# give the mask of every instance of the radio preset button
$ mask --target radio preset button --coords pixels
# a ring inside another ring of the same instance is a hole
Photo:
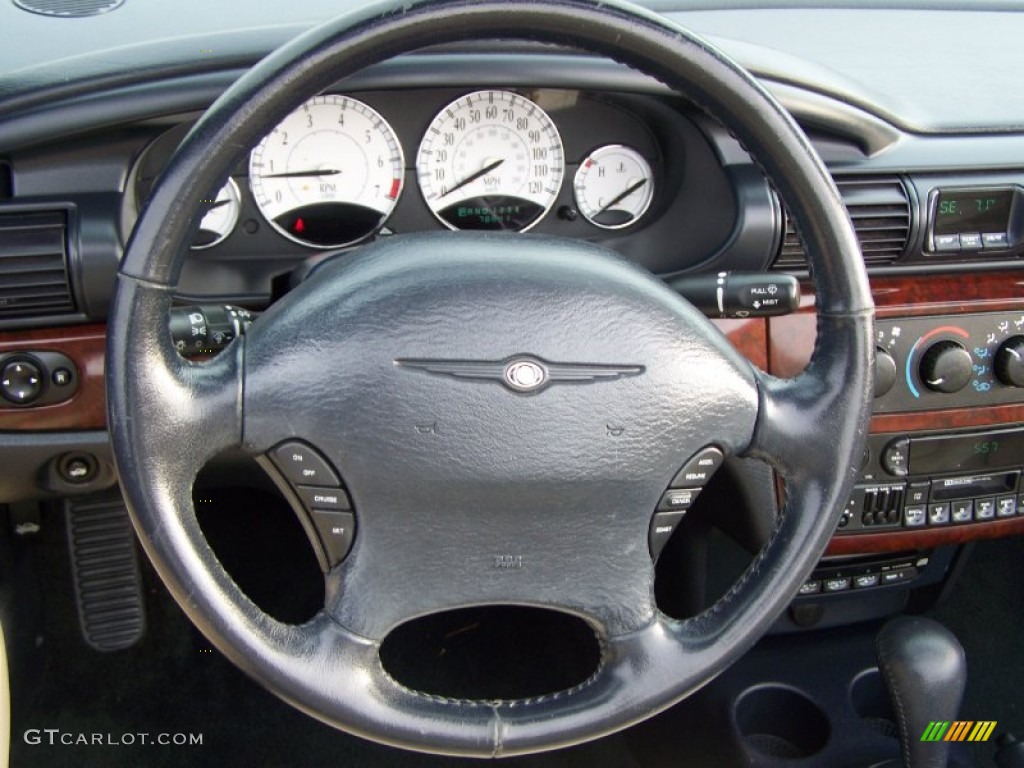
[[[926,521],[926,507],[923,505],[911,505],[904,508],[904,525],[907,527],[920,527],[925,525]]]
[[[928,506],[928,525],[944,525],[950,523],[950,505],[944,502],[942,503],[933,503]]]
[[[1015,515],[1017,511],[1017,498],[1014,496],[1002,496],[997,499],[996,513],[997,517],[1011,517]]]
[[[965,523],[970,522],[973,518],[974,504],[973,500],[960,500],[952,503],[952,521],[955,523]]]
[[[975,520],[990,520],[995,518],[996,504],[994,497],[988,497],[975,500]]]

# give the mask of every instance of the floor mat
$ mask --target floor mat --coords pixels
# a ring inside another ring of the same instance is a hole
[[[1024,634],[1024,537],[977,542],[960,578],[945,601],[929,614],[954,631],[965,648],[968,665],[968,680],[960,717],[964,720],[998,720],[995,734],[1009,731],[1024,739],[1024,663],[1017,649]],[[994,736],[987,744],[974,745],[979,765],[989,765],[996,749]]]

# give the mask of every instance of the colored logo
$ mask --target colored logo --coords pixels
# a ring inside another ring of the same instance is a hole
[[[976,742],[984,742],[990,738],[998,721],[931,721],[925,730],[921,738],[922,742],[952,741],[961,742],[967,741]]]

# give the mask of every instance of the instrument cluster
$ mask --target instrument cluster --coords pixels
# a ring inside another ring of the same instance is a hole
[[[553,207],[563,219],[582,222],[593,233],[630,229],[644,223],[658,192],[661,149],[643,122],[614,105],[584,98],[578,91],[518,91],[490,89],[459,93],[440,107],[402,103],[390,101],[391,110],[354,96],[327,93],[308,100],[270,130],[216,195],[212,195],[192,248],[206,251],[224,242],[243,224],[251,234],[255,226],[245,215],[254,208],[273,232],[290,242],[312,249],[335,249],[363,242],[382,232],[423,230],[424,217],[408,216],[414,223],[397,227],[392,217],[401,204],[428,211],[436,225],[456,230],[528,231],[553,216]],[[140,206],[160,169],[144,157],[136,174],[135,195]],[[574,134],[568,145],[562,131]],[[168,156],[173,144],[157,155]],[[593,130],[597,121],[605,130]]]

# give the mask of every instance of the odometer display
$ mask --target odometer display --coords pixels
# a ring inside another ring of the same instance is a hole
[[[451,103],[436,116],[428,128],[418,151],[416,166],[420,188],[428,207],[443,224],[452,229],[525,231],[535,225],[552,206],[561,187],[565,169],[563,149],[558,130],[547,113],[532,101],[512,92],[488,90],[471,93]]]
[[[404,176],[404,160],[401,146],[391,126],[374,109],[359,101],[339,95],[324,95],[309,100],[286,118],[251,152],[249,165],[251,189],[262,214],[275,229],[292,240],[317,247],[338,247],[361,240],[379,229],[394,208],[402,189]]]

